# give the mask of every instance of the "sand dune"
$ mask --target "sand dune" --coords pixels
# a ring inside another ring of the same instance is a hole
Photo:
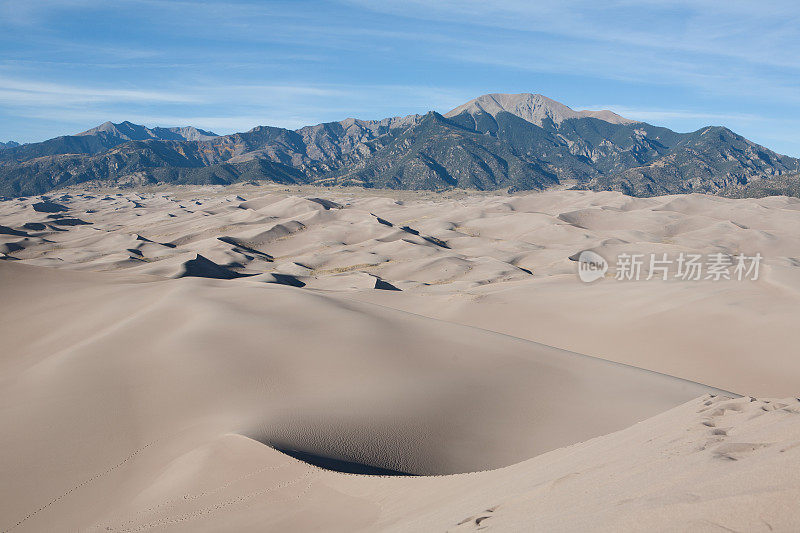
[[[793,199],[730,200],[700,196],[635,199],[616,194],[564,191],[518,196],[298,189],[242,186],[127,191],[74,190],[63,196],[0,201],[0,290],[4,299],[0,367],[0,480],[0,529],[1,530],[219,531],[226,530],[460,530],[490,527],[512,531],[539,528],[549,531],[663,529],[668,516],[678,529],[793,530],[799,525],[788,507],[800,490],[788,473],[797,469],[800,437],[795,398],[772,402],[730,399],[738,394],[775,397],[795,395],[800,376],[797,323],[800,306],[800,201]],[[588,285],[577,279],[574,256],[587,248],[609,258],[624,252],[761,254],[765,257],[759,281],[617,281],[610,277]],[[321,470],[305,460],[353,471],[377,471],[419,475],[374,477]]]
[[[800,462],[800,404],[796,399],[751,401],[747,398],[732,401],[721,397],[702,397],[625,430],[551,452],[504,469],[465,475],[415,478],[354,476],[314,468],[237,435],[226,435],[204,442],[166,465],[160,478],[96,525],[114,531],[320,530],[333,531],[473,531],[483,529],[502,531],[796,531],[800,526],[795,504],[800,494],[795,472],[785,467]]]
[[[296,189],[292,195],[276,187],[237,186],[226,188],[175,188],[104,194],[76,191],[57,199],[31,198],[0,203],[0,220],[8,230],[0,232],[1,252],[23,263],[74,269],[130,272],[176,278],[187,274],[229,278],[252,275],[251,280],[350,293],[350,297],[436,318],[483,328],[748,394],[775,396],[794,394],[800,375],[800,360],[792,356],[800,339],[794,327],[800,308],[800,238],[794,228],[800,227],[800,200],[788,198],[735,200],[697,195],[636,199],[619,194],[565,191],[518,196],[462,195],[450,198],[408,193],[339,191],[322,198],[319,190]],[[584,285],[575,277],[575,256],[588,248],[611,260],[621,253],[761,254],[765,260],[757,282],[606,282]],[[87,220],[91,225],[58,227],[31,206],[56,201],[68,211],[55,214]],[[374,291],[378,279],[402,291]]]
[[[6,479],[26,479],[3,489],[4,516],[15,509],[34,510],[88,472],[99,472],[147,444],[149,457],[165,460],[196,446],[197,430],[206,436],[236,433],[269,445],[413,474],[446,474],[502,467],[555,448],[625,427],[709,390],[703,386],[513,338],[336,297],[256,282],[183,278],[178,280],[60,271],[6,262],[0,264],[5,285],[4,301],[16,311],[3,322],[2,335],[7,340],[0,403],[6,407],[3,419],[5,451],[2,470]],[[62,514],[42,512],[30,527],[67,523]],[[85,486],[80,495],[111,507],[119,503]],[[137,469],[135,476],[160,476],[160,466]],[[36,339],[14,333],[23,329],[34,330]],[[81,330],[64,317],[79,315]]]

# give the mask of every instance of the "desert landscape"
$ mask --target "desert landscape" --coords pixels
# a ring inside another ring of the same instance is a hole
[[[799,533],[800,525],[800,12],[798,2],[439,0],[0,1],[0,533],[409,533],[491,531],[502,533]]]
[[[800,199],[783,196],[737,199],[697,194],[634,198],[619,192],[553,189],[542,192],[412,191],[242,183],[224,186],[79,186],[0,202],[0,283],[3,299],[0,405],[0,531],[423,531],[496,529],[506,531],[791,531],[799,529],[800,465],[800,360],[797,356],[800,343]],[[763,255],[757,279],[616,279],[615,258],[629,254]],[[587,284],[579,280],[577,254],[591,249],[612,264],[603,278]]]

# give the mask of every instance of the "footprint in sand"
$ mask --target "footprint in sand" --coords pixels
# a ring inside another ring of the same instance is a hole
[[[771,411],[781,410],[785,411],[791,407],[788,402],[782,401],[758,400],[751,398],[744,398],[722,401],[712,398],[702,404],[706,407],[697,412],[708,412],[701,424],[709,428],[712,436],[701,449],[705,449],[712,444],[719,444],[710,450],[713,457],[733,461],[737,461],[745,458],[757,450],[770,446],[770,443],[726,442],[730,432],[737,424],[730,425],[731,421],[745,416],[748,420]],[[717,427],[721,421],[727,422],[726,427]]]
[[[495,506],[485,510],[484,512],[468,517],[458,523],[451,531],[478,530],[484,529],[489,526],[483,522],[493,517],[492,513],[493,513],[497,510],[499,506]]]
[[[765,443],[726,443],[719,446],[712,451],[715,457],[735,461],[742,459],[759,449],[769,446],[771,444]]]

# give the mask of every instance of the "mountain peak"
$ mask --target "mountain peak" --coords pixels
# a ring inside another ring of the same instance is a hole
[[[107,121],[97,126],[76,135],[81,136],[87,136],[103,134],[111,135],[122,138],[132,140],[140,140],[153,137],[148,134],[149,130],[145,126],[136,125],[128,121],[124,121],[120,123],[115,123]]]
[[[0,150],[14,148],[20,146],[20,144],[12,140],[10,140],[6,142],[0,142]]]
[[[99,132],[108,132],[116,130],[116,125],[110,121],[107,121],[95,127],[85,131],[76,135],[93,135]]]
[[[179,138],[174,140],[198,141],[209,140],[218,136],[216,133],[191,126],[184,126],[180,127],[160,128],[155,128],[152,130],[162,138],[170,137],[170,135],[164,132],[169,132]]]
[[[565,105],[540,94],[523,93],[519,94],[511,94],[494,93],[481,96],[457,107],[444,115],[449,118],[465,113],[472,115],[480,113],[486,113],[495,116],[501,112],[507,112],[515,115],[527,121],[540,126],[548,119],[558,124],[567,119],[576,118],[594,118],[617,124],[630,124],[638,122],[620,116],[608,110],[592,111],[588,110],[576,111]]]
[[[78,134],[78,136],[98,136],[112,137],[122,141],[137,140],[150,140],[148,139],[186,141],[207,140],[218,136],[214,133],[190,126],[164,128],[160,127],[150,128],[127,121],[116,123],[107,121],[96,127]]]

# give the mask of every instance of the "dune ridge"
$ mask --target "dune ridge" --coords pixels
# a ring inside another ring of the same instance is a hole
[[[144,531],[164,529],[179,531],[214,531],[217,527],[346,531],[472,531],[482,529],[513,531],[542,529],[549,531],[718,531],[794,531],[800,526],[794,505],[800,492],[793,473],[784,466],[800,462],[800,418],[797,398],[753,400],[703,396],[624,430],[551,452],[503,469],[471,474],[411,478],[346,475],[311,467],[236,435],[224,435],[175,460],[168,471],[179,479],[172,484],[149,487],[115,516],[97,524],[115,531]],[[187,462],[203,466],[186,469]]]

